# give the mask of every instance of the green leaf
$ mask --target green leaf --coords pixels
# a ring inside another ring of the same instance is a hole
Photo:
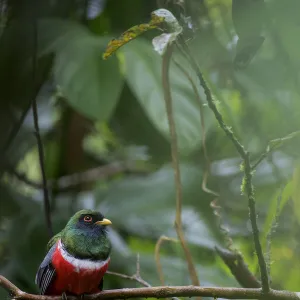
[[[75,23],[60,20],[44,20],[41,24],[41,28],[51,28],[49,35],[42,39],[40,52],[55,52],[54,68],[53,69],[55,82],[61,89],[63,95],[67,102],[75,109],[90,119],[102,121],[109,119],[115,108],[119,98],[123,83],[117,57],[112,57],[109,61],[104,61],[101,57],[107,43],[108,38],[99,37],[91,33],[83,27]]]
[[[154,16],[163,17],[171,32],[172,33],[164,33],[160,35],[153,38],[152,43],[155,51],[162,55],[164,54],[166,50],[168,45],[170,45],[175,42],[176,38],[181,34],[183,29],[182,28],[179,24],[177,20],[171,12],[165,9],[158,9],[152,13],[152,17]]]
[[[167,117],[165,107],[161,73],[161,66],[162,62],[161,58],[152,48],[151,43],[139,39],[125,46],[122,50],[125,56],[125,76],[128,84],[151,121],[154,125],[165,137],[169,138],[169,130]],[[170,79],[173,102],[174,120],[175,120],[179,149],[181,153],[188,154],[200,145],[201,137],[201,127],[199,105],[189,81],[181,71],[172,63],[170,71]],[[195,85],[198,82],[195,78]]]
[[[155,51],[162,55],[166,52],[168,46],[175,42],[177,35],[174,33],[164,33],[156,37],[152,40],[153,47]]]

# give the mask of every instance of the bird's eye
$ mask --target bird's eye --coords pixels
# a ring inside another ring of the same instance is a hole
[[[84,221],[87,222],[92,222],[92,217],[88,215],[84,217]]]

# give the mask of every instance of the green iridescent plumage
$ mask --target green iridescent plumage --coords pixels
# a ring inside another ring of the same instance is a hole
[[[95,224],[95,222],[103,220],[103,216],[99,212],[91,210],[81,210],[74,215],[69,221],[64,229],[53,237],[48,243],[47,248],[49,249],[60,239],[68,252],[72,255],[81,258],[87,258],[97,260],[103,260],[107,259],[110,253],[111,249],[111,245],[109,240],[107,234],[106,226]],[[89,216],[94,220],[90,223],[84,221],[84,216]]]
[[[56,244],[56,243],[61,237],[61,232],[58,233],[52,237],[49,241],[47,245],[47,250],[49,251],[54,244]]]

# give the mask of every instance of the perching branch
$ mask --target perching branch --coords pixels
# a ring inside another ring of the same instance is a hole
[[[142,279],[141,275],[140,274],[140,258],[139,254],[137,254],[136,267],[136,273],[131,276],[125,274],[114,272],[107,271],[106,274],[113,275],[118,277],[135,281],[146,287],[152,287],[149,283]],[[178,298],[174,297],[172,297],[172,300],[179,300]]]
[[[271,290],[268,295],[263,294],[261,289],[230,288],[212,287],[182,286],[163,286],[161,287],[128,288],[123,289],[107,290],[91,295],[85,295],[85,300],[96,300],[140,298],[159,298],[182,297],[194,297],[198,296],[218,298],[235,299],[257,299],[280,300],[299,300],[300,296],[295,292]],[[30,294],[22,291],[7,279],[0,275],[0,284],[14,299],[23,300],[61,300],[61,296],[46,296]],[[73,296],[68,296],[68,300],[78,300],[78,298]]]
[[[250,163],[249,154],[244,147],[237,138],[229,126],[225,123],[222,115],[219,111],[216,105],[211,91],[198,66],[196,61],[190,51],[188,47],[184,41],[182,41],[182,45],[187,56],[191,64],[194,69],[202,87],[203,87],[207,100],[209,108],[211,109],[215,116],[220,126],[231,141],[240,155],[243,160],[244,164],[244,178],[242,186],[243,191],[247,195],[248,199],[249,212],[254,242],[255,249],[258,259],[260,270],[262,285],[262,289],[264,293],[268,293],[270,291],[269,280],[266,263],[264,257],[259,237],[259,232],[256,219],[257,218],[256,211],[254,193],[252,182],[252,167]]]
[[[181,213],[182,209],[182,191],[181,178],[178,155],[177,139],[176,128],[173,116],[173,112],[172,99],[169,78],[169,69],[171,57],[172,55],[173,45],[168,45],[165,54],[163,55],[162,72],[162,76],[164,95],[170,133],[171,143],[171,151],[172,161],[174,172],[174,176],[176,191],[176,211],[175,228],[186,258],[189,272],[193,285],[200,285],[200,283],[193,261],[190,251],[186,243],[182,227]]]
[[[33,33],[34,31],[33,44],[34,42],[33,49],[32,67],[33,71],[32,73],[33,91],[33,97],[32,106],[33,116],[34,122],[35,134],[37,141],[38,152],[40,168],[42,179],[43,184],[44,204],[45,218],[49,236],[51,237],[53,236],[53,232],[51,218],[50,203],[48,190],[47,183],[45,167],[43,145],[41,137],[39,128],[38,113],[36,98],[35,91],[36,77],[37,61],[38,37],[37,20],[33,18]]]

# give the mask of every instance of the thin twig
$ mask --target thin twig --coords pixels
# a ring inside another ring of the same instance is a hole
[[[190,251],[186,243],[182,227],[181,210],[182,212],[182,191],[181,178],[178,155],[178,151],[176,129],[175,122],[173,116],[173,112],[171,92],[169,78],[169,70],[170,62],[172,54],[173,45],[168,45],[166,52],[163,56],[162,71],[162,79],[166,109],[167,114],[170,133],[171,145],[171,151],[172,161],[174,172],[174,176],[176,191],[176,211],[175,228],[186,258],[189,272],[193,285],[200,285],[200,282],[193,261]]]
[[[46,223],[48,231],[49,236],[51,237],[53,236],[53,232],[51,219],[51,215],[49,195],[48,191],[46,175],[44,157],[43,143],[42,142],[39,128],[38,113],[35,91],[36,74],[37,64],[38,35],[37,22],[36,18],[33,21],[33,27],[34,35],[33,39],[34,43],[33,48],[33,53],[32,66],[33,70],[32,74],[33,90],[33,98],[32,105],[33,117],[34,121],[35,135],[37,140],[37,144],[39,157],[40,170],[41,170],[43,186],[44,202],[44,207]]]
[[[175,64],[184,74],[189,81],[191,85],[199,105],[200,116],[201,126],[201,139],[202,145],[205,161],[205,171],[203,176],[202,185],[202,190],[207,193],[211,194],[217,197],[219,197],[218,193],[212,190],[207,187],[207,183],[209,176],[211,163],[209,158],[207,149],[206,144],[206,136],[205,121],[203,108],[203,104],[197,89],[196,85],[193,80],[189,73],[184,69],[182,65],[178,63],[174,58],[173,60]]]
[[[265,159],[272,150],[270,149],[272,148],[267,148],[265,152],[262,153],[258,159],[252,166],[252,170],[255,170],[260,163]]]
[[[112,275],[122,278],[135,281],[146,287],[151,287],[151,285],[140,277],[141,276],[137,276],[137,274],[131,275],[132,276],[116,272],[107,271],[106,274],[111,275]]]
[[[76,173],[69,175],[63,176],[55,180],[48,180],[47,183],[48,188],[60,191],[63,191],[67,189],[78,185],[84,183],[92,182],[101,179],[106,179],[111,177],[122,172],[126,172],[147,173],[150,171],[145,168],[141,168],[134,166],[134,164],[124,162],[115,162],[107,165],[93,168],[89,169],[85,171]],[[5,166],[8,173],[14,176],[19,180],[32,187],[38,189],[43,189],[43,183],[32,180],[27,177],[26,174],[18,172],[13,168],[9,166]]]
[[[202,87],[203,87],[207,100],[209,108],[211,109],[215,116],[220,126],[231,141],[240,155],[244,162],[244,178],[243,182],[242,187],[248,198],[248,202],[250,219],[253,235],[255,249],[258,259],[260,270],[262,284],[262,288],[264,293],[268,293],[270,291],[269,280],[266,263],[264,257],[259,237],[259,232],[256,217],[257,219],[256,211],[254,193],[252,182],[252,168],[250,163],[249,154],[244,147],[239,141],[229,126],[225,123],[222,115],[219,111],[214,101],[212,93],[201,72],[196,61],[189,50],[188,46],[183,41],[182,45],[191,64],[194,69]]]
[[[232,250],[233,246],[233,242],[230,236],[229,231],[226,227],[222,224],[221,207],[218,203],[220,194],[216,192],[207,187],[207,183],[209,178],[211,166],[211,162],[208,153],[206,145],[206,134],[204,114],[203,108],[203,104],[198,91],[196,85],[193,80],[189,73],[185,70],[183,66],[174,59],[173,60],[178,68],[182,71],[189,81],[191,85],[194,92],[196,98],[199,104],[200,118],[201,121],[202,145],[205,161],[205,167],[201,186],[203,191],[216,197],[211,201],[210,206],[212,208],[213,212],[217,219],[220,230],[223,234],[224,240],[226,244],[227,249]],[[179,48],[182,54],[184,55],[184,52]]]
[[[9,166],[10,167],[6,166],[5,169],[9,176],[13,176],[14,177],[19,181],[26,184],[27,185],[33,188],[38,189],[42,189],[43,187],[43,186],[42,182],[35,181],[28,178],[25,173],[22,173]],[[49,187],[50,183],[48,180],[48,185]]]
[[[169,70],[170,62],[172,54],[173,46],[168,46],[167,50],[163,57],[162,70],[162,79],[166,109],[169,126],[170,135],[171,143],[171,152],[172,160],[174,171],[174,176],[176,187],[176,222],[179,227],[183,226],[182,225],[181,215],[182,207],[182,196],[181,175],[179,165],[178,153],[177,138],[176,127],[175,122],[173,116],[173,108],[171,92],[169,78]]]
[[[243,145],[240,143],[229,126],[224,122],[222,114],[219,111],[216,105],[212,95],[211,91],[198,66],[191,53],[188,49],[187,45],[185,45],[185,50],[194,69],[202,87],[204,90],[207,100],[209,108],[212,110],[220,126],[232,142],[240,155],[243,159],[246,157],[246,152]]]
[[[136,268],[136,272],[134,275],[130,276],[125,274],[114,272],[107,271],[106,274],[113,275],[122,278],[136,281],[137,282],[146,287],[152,287],[149,283],[142,279],[140,275],[140,269],[139,254],[137,254]],[[174,297],[172,297],[172,300],[179,300],[178,298]]]
[[[283,143],[292,139],[299,136],[300,132],[300,131],[296,131],[294,132],[293,132],[284,137],[271,140],[268,144],[265,151],[261,154],[257,161],[251,166],[252,170],[255,170],[260,163],[275,149],[279,148]]]
[[[164,236],[161,236],[158,240],[155,246],[155,250],[154,252],[156,267],[159,278],[161,285],[165,285],[164,275],[163,273],[163,269],[161,263],[160,256],[160,252],[161,244],[166,240],[168,240],[168,238]]]
[[[163,235],[163,236],[160,237],[156,243],[154,253],[156,266],[157,272],[159,276],[160,283],[165,286],[165,282],[162,267],[160,259],[160,250],[163,243],[163,242],[168,241],[174,242],[178,242],[178,240]]]
[[[261,289],[230,288],[216,287],[181,286],[159,286],[157,287],[129,288],[122,289],[104,290],[99,293],[90,295],[85,295],[85,300],[98,300],[140,298],[158,298],[181,297],[194,297],[198,296],[218,298],[235,299],[257,299],[280,300],[299,300],[299,296],[298,293],[280,290],[271,290],[268,295],[263,294]],[[0,284],[14,299],[23,300],[61,300],[61,295],[57,296],[34,295],[34,294],[25,293],[4,277],[0,275]],[[78,300],[78,298],[73,296],[68,296],[68,300]]]
[[[149,283],[142,279],[141,275],[140,274],[140,257],[138,252],[136,262],[136,273],[130,276],[131,275],[128,275],[116,272],[107,271],[106,274],[117,276],[121,278],[132,280],[136,281],[137,282],[146,287],[151,287],[151,285]]]
[[[139,253],[137,253],[136,266],[136,274],[139,278],[140,276],[140,257]]]

